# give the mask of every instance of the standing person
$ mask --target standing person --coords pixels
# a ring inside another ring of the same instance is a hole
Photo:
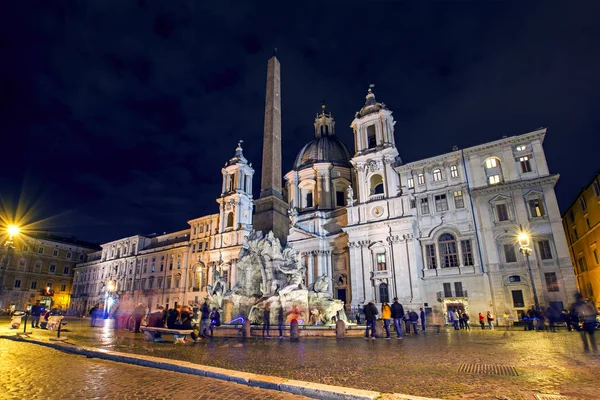
[[[424,309],[421,306],[420,310],[420,314],[421,326],[423,332],[425,331],[426,327],[426,322]]]
[[[263,321],[262,336],[264,339],[265,335],[265,331],[266,333],[266,337],[270,337],[270,304],[266,302],[264,309],[263,316]]]
[[[213,334],[214,326],[218,326],[217,327],[221,325],[220,320],[220,314],[215,306],[213,309],[210,315],[210,334],[212,338]]]
[[[285,322],[283,306],[283,305],[281,302],[277,315],[278,326],[279,332],[279,339],[282,339],[283,337],[283,326]]]
[[[469,315],[465,312],[463,312],[462,315],[464,323],[464,328],[469,331],[471,330],[469,322]]]
[[[42,307],[40,306],[40,302],[38,299],[35,304],[35,305],[32,306],[31,311],[31,316],[32,318],[31,323],[31,327],[34,328],[39,328],[39,324],[41,313]]]
[[[558,315],[557,311],[553,308],[552,307],[548,307],[546,311],[546,315],[548,319],[549,325],[549,330],[552,332],[556,332],[555,323],[556,323],[558,319],[557,315]]]
[[[371,330],[371,339],[375,341],[375,332],[376,316],[378,315],[378,311],[372,299],[364,308],[364,312],[366,321],[366,325],[365,338],[368,339],[369,337],[369,330]]]
[[[140,302],[136,308],[135,306],[134,313],[134,318],[135,322],[134,331],[135,333],[139,333],[141,324],[143,318],[146,314],[146,307],[141,303]]]
[[[391,308],[388,303],[384,301],[382,304],[382,318],[384,323],[384,327],[386,334],[386,339],[391,339],[390,332],[390,325],[391,315],[392,313]]]
[[[454,327],[455,330],[459,330],[459,323],[460,317],[457,310],[455,309],[452,313],[452,319]]]
[[[494,329],[494,318],[489,310],[488,312],[487,310],[487,320],[490,331]]]
[[[562,320],[566,325],[568,331],[571,332],[572,330],[572,326],[571,319],[569,311],[565,310],[564,309],[561,313],[561,316]]]
[[[413,327],[413,330],[415,335],[418,334],[417,328],[419,316],[418,315],[414,310],[411,310],[409,313],[409,318],[411,323]]]
[[[200,335],[200,336],[205,337],[209,337],[210,319],[210,307],[208,301],[208,297],[206,297],[203,304],[200,309],[201,324]]]
[[[404,313],[403,306],[398,302],[398,298],[396,296],[393,303],[391,307],[391,316],[393,320],[397,335],[397,339],[403,339],[402,319],[404,318]]]
[[[89,313],[90,319],[90,326],[93,327],[94,327],[96,322],[97,316],[99,310],[99,306],[100,305],[96,304],[90,309]]]
[[[596,317],[598,313],[594,305],[584,299],[580,293],[576,293],[576,301],[572,306],[572,311],[577,314],[579,319],[582,323],[583,327],[579,329],[584,346],[584,352],[589,353],[591,348],[594,353],[598,353],[598,349],[595,338]]]
[[[459,328],[460,330],[464,329],[464,319],[463,315],[464,315],[462,310],[460,310],[459,313]]]
[[[482,330],[484,330],[485,326],[485,317],[480,311],[479,316],[479,320],[481,327]]]

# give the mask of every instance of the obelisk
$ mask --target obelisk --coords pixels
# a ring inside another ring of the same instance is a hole
[[[274,51],[273,55],[268,62],[263,143],[262,170],[261,188],[260,197],[254,201],[255,207],[255,214],[253,218],[253,227],[258,231],[263,231],[265,235],[271,230],[282,244],[286,243],[289,230],[288,203],[283,199],[282,190],[281,142],[281,95],[280,64]]]

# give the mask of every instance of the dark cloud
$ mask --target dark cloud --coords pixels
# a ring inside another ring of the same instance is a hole
[[[417,3],[370,2],[357,4],[309,3],[296,10],[278,3],[267,5],[229,1],[131,2],[40,2],[9,2],[4,7],[0,29],[0,99],[0,128],[4,138],[3,154],[6,167],[0,177],[4,203],[23,202],[36,207],[30,218],[45,219],[45,226],[101,242],[131,234],[181,229],[188,219],[217,212],[222,164],[232,156],[238,139],[244,139],[244,152],[260,173],[266,63],[276,45],[282,67],[283,154],[285,174],[302,145],[313,137],[312,121],[324,98],[337,121],[337,134],[353,150],[350,125],[355,111],[362,106],[368,83],[376,83],[375,94],[395,112],[397,145],[405,162],[448,152],[454,144],[464,147],[547,126],[546,149],[550,170],[562,174],[556,189],[562,208],[598,168],[596,149],[588,144],[600,129],[600,119],[594,106],[600,101],[599,3],[507,3],[503,2]]]

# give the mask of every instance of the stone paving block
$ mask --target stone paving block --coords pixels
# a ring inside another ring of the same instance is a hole
[[[325,400],[370,400],[379,398],[382,393],[371,391],[341,387],[294,380],[289,380],[280,384],[280,389],[284,391],[299,395]]]

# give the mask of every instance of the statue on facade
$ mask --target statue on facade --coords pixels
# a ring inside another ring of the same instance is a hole
[[[297,207],[290,207],[288,210],[288,216],[290,220],[290,226],[293,227],[296,225],[298,218],[298,211]]]
[[[354,194],[352,186],[348,186],[347,191],[347,206],[353,206],[354,204]]]

